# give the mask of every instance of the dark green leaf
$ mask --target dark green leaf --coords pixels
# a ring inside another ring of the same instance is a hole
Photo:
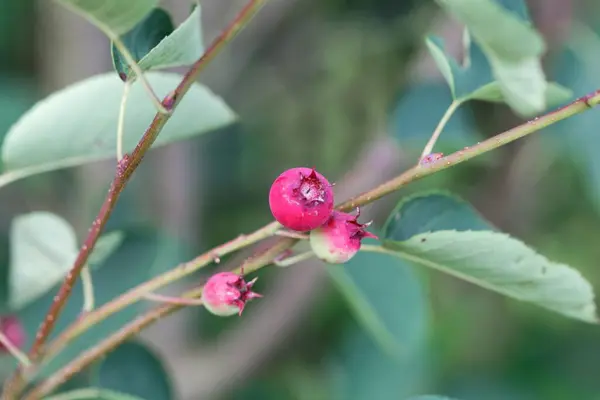
[[[145,56],[167,36],[172,33],[174,29],[174,25],[170,15],[163,8],[154,8],[151,12],[145,19],[141,21],[131,30],[119,37],[124,45],[129,51],[135,61],[138,62]],[[129,76],[131,71],[126,60],[113,43],[111,47],[113,66],[124,81]]]
[[[115,231],[105,234],[99,238],[93,250],[88,259],[88,263],[92,268],[97,267],[103,264],[106,259],[115,252],[117,248],[121,245],[124,239],[124,234],[120,231]]]
[[[428,332],[428,324],[426,299],[420,282],[412,269],[403,263],[399,263],[386,255],[360,253],[354,258],[358,261],[349,265],[349,276],[369,300],[390,333],[400,346],[400,353],[392,356],[384,351],[372,338],[370,332],[360,329],[347,330],[340,340],[339,352],[331,359],[332,399],[356,400],[373,399],[388,399],[392,393],[394,398],[402,398],[421,390],[424,381],[427,358],[424,352]],[[341,266],[326,266],[343,269],[347,267]]]
[[[597,208],[600,212],[600,158],[598,154],[598,148],[600,144],[598,129],[600,125],[600,110],[594,109],[560,122],[551,127],[552,134],[542,135],[543,139],[552,141],[556,152],[561,158],[571,160],[581,172],[585,178],[586,189]],[[563,83],[572,88],[577,97],[584,96],[598,85],[598,72],[600,68],[600,32],[594,30],[590,27],[578,24],[574,26],[572,34],[568,39],[566,47],[559,56],[555,68],[555,73]]]
[[[404,350],[413,346],[415,344],[402,342],[403,339],[394,333],[400,331],[405,322],[400,314],[396,313],[396,307],[407,300],[408,293],[401,293],[398,289],[407,273],[401,268],[406,268],[400,260],[385,255],[362,252],[358,254],[345,265],[328,265],[327,270],[330,276],[347,301],[358,320],[381,347],[384,352],[391,356],[398,356]],[[425,313],[424,309],[418,309],[416,313]]]
[[[425,194],[415,196],[401,203],[389,218],[384,230],[385,234],[384,245],[394,254],[416,265],[421,265],[442,271],[483,287],[520,300],[533,303],[569,317],[588,322],[597,322],[596,310],[592,286],[578,271],[566,265],[552,262],[509,235],[485,229],[480,218],[470,207],[451,196],[446,196],[446,200],[439,194]]]
[[[123,89],[123,83],[111,72],[89,78],[55,93],[38,103],[12,126],[5,139],[2,147],[3,173],[0,177],[0,186],[30,175],[113,157],[116,155],[116,133],[120,101]],[[155,147],[199,135],[233,123],[236,117],[232,110],[206,87],[195,83],[179,104],[177,110],[169,120],[156,141]],[[124,126],[124,151],[131,152],[155,116],[156,110],[141,84],[137,81],[132,84],[128,100]],[[182,79],[178,74],[159,72],[147,72],[146,77],[159,97],[163,97],[174,89]]]
[[[136,396],[146,400],[171,400],[175,398],[172,385],[167,371],[158,356],[141,343],[129,341],[121,345],[113,352],[109,354],[101,366],[99,376],[99,387]]]
[[[121,0],[57,0],[66,7],[83,16],[100,29],[110,36],[117,36],[130,30],[159,4],[159,0],[129,0],[125,1]]]
[[[390,131],[400,142],[403,149],[409,148],[421,151],[434,130],[439,120],[445,112],[452,99],[445,85],[437,83],[425,83],[408,87],[399,100],[391,117]],[[437,148],[444,152],[454,151],[458,148],[462,148],[482,140],[476,128],[473,113],[468,107],[459,107],[448,122],[438,142]],[[423,104],[428,104],[428,113],[421,113]]]
[[[167,12],[161,9],[155,9],[146,19],[141,22],[132,30],[121,37],[121,39],[143,71],[162,68],[182,66],[190,64],[197,60],[203,53],[202,35],[200,23],[200,7],[196,7],[183,23],[174,30],[171,18]],[[132,78],[132,73],[126,61],[113,43],[112,47],[113,65],[123,80]]]
[[[384,237],[399,241],[403,241],[422,233],[444,230],[455,230],[459,231],[476,230],[493,230],[492,226],[468,203],[456,196],[443,192],[432,191],[418,194],[403,199],[391,214],[384,228]]]

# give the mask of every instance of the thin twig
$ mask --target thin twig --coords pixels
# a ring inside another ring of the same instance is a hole
[[[116,147],[117,161],[120,161],[123,157],[123,150],[124,128],[125,114],[128,97],[132,83],[133,82],[127,81],[124,84],[120,107],[119,112],[117,130]]]
[[[457,109],[462,103],[461,101],[453,100],[453,101],[448,108],[440,120],[431,137],[425,147],[421,155],[421,159],[431,153],[439,137],[447,123],[451,117]]]
[[[93,311],[95,304],[95,297],[92,276],[91,271],[89,265],[85,265],[81,272],[81,277],[83,289],[84,304],[83,305],[83,312],[86,313]]]
[[[159,319],[183,307],[176,304],[164,304],[138,317],[107,338],[81,354],[48,378],[40,383],[24,396],[22,400],[37,400],[42,398],[83,369],[107,352],[115,348],[132,336]],[[286,238],[281,238],[277,242],[260,254],[244,263],[243,268],[246,274],[254,272],[268,264],[285,249],[292,246],[297,240]],[[203,286],[184,292],[181,297],[193,299],[201,296]],[[233,272],[241,273],[241,267]]]
[[[48,362],[72,340],[116,312],[138,301],[148,294],[182,278],[212,263],[217,259],[255,243],[272,236],[274,232],[281,229],[281,225],[274,222],[248,235],[242,235],[211,250],[158,276],[131,289],[117,298],[101,306],[61,332],[55,340],[48,345],[43,362]]]
[[[126,156],[118,163],[115,176],[99,213],[94,222],[70,272],[68,273],[36,335],[35,341],[28,356],[35,364],[43,353],[43,348],[47,338],[51,332],[67,300],[82,269],[85,265],[125,185],[144,157],[169,119],[171,114],[158,112],[130,156]],[[198,75],[247,24],[258,11],[266,4],[267,0],[250,0],[233,20],[206,50],[202,57],[193,64],[174,91],[165,98],[165,102],[169,102],[169,111],[173,111],[185,94],[194,83]],[[4,386],[4,397],[13,398],[23,388],[22,371],[20,367]]]
[[[144,295],[144,299],[151,301],[163,303],[167,304],[171,304],[185,306],[199,306],[203,304],[202,299],[193,299],[181,297],[177,297],[162,295],[153,293],[149,293]]]
[[[412,182],[473,158],[565,119],[588,110],[600,104],[600,89],[561,108],[472,146],[449,155],[425,166],[419,165],[411,168],[400,175],[375,188],[357,196],[339,205],[337,209],[347,211],[372,202]],[[47,394],[102,356],[159,319],[182,307],[178,305],[169,304],[154,309],[139,317],[93,347],[84,352],[50,377],[36,386],[23,400],[36,400]],[[244,273],[249,274],[271,263],[281,254],[298,242],[294,238],[281,238],[266,250],[243,264]],[[111,302],[113,313],[132,303],[130,292]],[[202,286],[183,294],[183,298],[198,298],[202,292]],[[93,325],[84,320],[79,323],[78,335]],[[163,274],[143,285],[149,285],[157,279],[163,279]],[[101,319],[113,314],[104,312]],[[273,223],[256,231],[263,231]],[[365,250],[377,251],[366,246]],[[155,284],[155,289],[163,285]],[[233,272],[241,273],[240,269]],[[248,245],[255,242],[248,241]]]
[[[306,240],[310,237],[307,234],[285,230],[280,230],[276,232],[275,231],[275,235],[284,237],[293,238],[301,240]]]
[[[279,267],[287,267],[306,260],[314,256],[314,254],[311,250],[306,252],[302,253],[282,259],[283,260],[274,260],[274,264]]]
[[[19,363],[21,365],[28,368],[31,364],[31,362],[25,353],[21,351],[18,347],[14,345],[10,339],[2,332],[0,332],[0,343]]]
[[[133,57],[128,49],[119,37],[111,34],[108,35],[118,50],[123,56],[135,74],[135,78],[139,79],[150,98],[157,111],[162,114],[169,114],[174,110],[165,108],[161,101],[157,96],[144,74],[142,70]],[[133,83],[127,78],[128,80],[124,83],[127,85]]]

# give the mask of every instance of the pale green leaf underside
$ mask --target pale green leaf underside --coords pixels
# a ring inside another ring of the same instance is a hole
[[[11,225],[10,234],[10,262],[9,285],[9,305],[11,309],[19,309],[41,296],[62,280],[77,256],[77,239],[74,231],[67,221],[58,216],[48,212],[36,212],[16,217]]]
[[[202,38],[201,25],[201,10],[198,5],[184,22],[175,29],[171,34],[166,37],[147,54],[138,63],[142,70],[147,70],[188,65],[193,63],[202,56],[204,49]]]
[[[541,55],[545,49],[545,45],[541,36],[531,25],[524,22],[515,15],[506,10],[494,0],[437,0],[441,5],[459,20],[464,23],[479,43],[500,58],[504,60],[515,60]]]
[[[139,22],[154,8],[158,5],[159,0],[56,0],[66,7],[83,16],[100,29],[110,36],[118,36],[125,33],[133,28]]]
[[[72,266],[79,251],[77,240],[74,230],[68,222],[59,216],[48,212],[34,212],[14,218],[10,231],[10,262],[9,285],[9,307],[14,310],[22,308],[44,294],[57,284],[62,281]],[[109,256],[121,243],[124,235],[120,232],[112,232],[99,238],[96,249],[92,252],[90,259],[100,262]]]
[[[566,316],[595,324],[597,319],[592,286],[578,271],[566,265],[555,263],[550,261],[521,242],[505,234],[491,231],[437,231],[415,235],[404,242],[386,241],[385,246],[393,250],[398,256],[416,264],[430,267],[450,274],[483,287],[503,294],[516,299],[533,303]]]
[[[491,66],[495,80],[498,81],[503,100],[514,110],[521,115],[528,116],[539,113],[547,108],[546,95],[548,84],[541,65],[540,57],[546,48],[541,36],[533,27],[502,7],[493,0],[438,0],[438,2],[466,26],[472,35],[475,42],[480,46]],[[436,57],[446,56],[438,48]],[[430,51],[435,51],[430,43]],[[440,62],[435,60],[439,67]]]
[[[123,83],[114,72],[109,72],[81,81],[51,95],[38,103],[18,120],[8,132],[2,147],[3,173],[0,177],[0,186],[33,174],[83,164],[116,156],[116,134],[119,105],[123,89]],[[236,117],[232,110],[217,96],[201,84],[195,83],[181,101],[156,141],[154,147],[189,138],[233,123]],[[139,82],[134,82],[130,90],[125,118],[123,147],[126,152],[132,151],[155,116],[156,110]],[[159,97],[165,96],[175,88],[182,78],[179,74],[159,72],[147,72],[146,77]]]
[[[505,98],[499,83],[497,82],[493,82],[479,88],[470,95],[460,100],[462,101],[470,99],[482,100],[492,102],[505,102]],[[570,99],[573,95],[572,91],[554,82],[548,82],[546,86],[545,100],[548,107],[550,107],[558,105]]]

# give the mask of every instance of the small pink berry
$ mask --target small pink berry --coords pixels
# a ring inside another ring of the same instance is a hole
[[[14,346],[20,349],[25,345],[26,338],[26,334],[23,327],[21,323],[16,316],[10,315],[0,316],[0,330]],[[5,353],[8,351],[4,345],[0,344],[0,352]]]
[[[371,224],[369,223],[361,224],[356,221],[361,214],[359,209],[356,216],[338,211],[334,211],[329,220],[322,226],[314,230],[310,234],[310,242],[312,250],[319,259],[332,264],[338,264],[347,262],[360,250],[362,238],[368,237],[377,239],[378,237],[364,229]]]
[[[334,203],[334,198],[332,186],[325,177],[313,169],[299,167],[286,170],[273,182],[269,195],[269,205],[274,218],[285,227],[292,230],[302,232],[314,229],[326,222],[331,215]]]
[[[255,278],[247,283],[242,276],[231,272],[222,272],[214,275],[209,278],[204,287],[202,295],[202,300],[205,307],[209,312],[219,316],[230,316],[237,314],[241,316],[246,303],[249,300],[263,296],[250,290],[258,278]]]

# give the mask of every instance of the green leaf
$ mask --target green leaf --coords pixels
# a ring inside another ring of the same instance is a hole
[[[480,286],[516,299],[533,303],[566,316],[588,322],[597,323],[596,310],[592,286],[578,271],[566,265],[552,262],[509,235],[491,230],[482,230],[483,224],[476,212],[454,196],[444,196],[438,193],[417,195],[400,204],[387,221],[384,231],[384,246],[397,256],[416,265],[427,266],[447,273]]]
[[[99,378],[99,387],[129,394],[148,400],[170,400],[174,398],[174,391],[168,373],[159,357],[148,348],[139,342],[130,341],[122,344],[115,351],[110,353],[100,367]]]
[[[435,395],[419,395],[421,396],[417,396],[411,397],[408,399],[406,400],[456,400],[445,396]]]
[[[10,247],[9,306],[13,309],[19,309],[46,293],[55,285],[63,280],[73,263],[78,253],[77,238],[73,229],[69,223],[60,217],[48,212],[36,212],[19,216],[13,220],[10,231]]]
[[[437,0],[440,5],[467,27],[474,38],[483,48],[488,50],[501,59],[517,61],[534,56],[540,56],[545,50],[545,45],[542,37],[531,25],[493,0]]]
[[[389,237],[392,233],[394,240],[403,241],[422,233],[443,230],[457,230],[461,231],[472,230],[494,230],[489,222],[485,221],[483,217],[473,209],[471,205],[458,197],[444,191],[428,191],[410,196],[402,200],[391,214],[384,228],[384,237]]]
[[[21,309],[47,292],[64,279],[76,259],[79,249],[75,232],[69,223],[59,216],[48,212],[35,212],[19,216],[13,220],[10,231],[9,307],[13,310]],[[99,262],[115,250],[122,240],[122,234],[118,232],[113,232],[101,237],[98,241],[100,248],[92,253],[95,262]]]
[[[162,9],[157,8],[145,19],[124,35],[120,36],[123,42],[143,71],[155,69],[188,65],[197,60],[202,54],[204,50],[202,41],[201,22],[201,8],[196,6],[187,19],[175,30],[170,15]],[[112,50],[113,65],[121,77],[131,78],[132,73],[126,61],[113,43]]]
[[[462,100],[476,99],[488,101],[504,101],[516,112],[524,116],[536,114],[551,106],[564,100],[564,95],[556,100],[556,84],[550,89],[542,69],[540,57],[546,48],[541,35],[531,26],[525,4],[522,0],[504,0],[499,2],[492,0],[437,0],[444,8],[466,26],[463,40],[467,57],[460,67],[444,50],[443,43],[439,38],[430,38],[425,42],[431,54],[450,87],[455,99]],[[566,89],[561,88],[561,92],[565,95]]]
[[[545,95],[547,91],[547,83],[539,57],[535,56],[521,59],[516,61],[509,59],[503,59],[490,52],[488,55],[495,76],[500,85],[500,89],[507,104],[518,113],[524,116],[533,115],[547,109]]]
[[[572,162],[581,172],[587,195],[592,199],[597,210],[600,211],[600,157],[598,157],[598,147],[600,143],[598,132],[600,124],[600,113],[596,110],[592,110],[553,125],[548,133],[541,136],[545,141],[551,141],[553,150],[559,159]],[[571,35],[567,40],[565,48],[557,57],[554,67],[553,73],[575,92],[575,97],[585,96],[594,87],[598,84],[598,71],[600,71],[600,30],[582,24],[578,23],[573,25]]]
[[[141,21],[132,29],[119,37],[124,46],[126,47],[133,58],[138,64],[147,54],[165,38],[173,32],[175,28],[172,19],[168,12],[161,8],[155,8],[151,12],[145,19]],[[111,50],[113,66],[120,76],[122,80],[126,80],[131,77],[132,73],[125,58],[112,41],[111,44]]]
[[[93,267],[97,267],[104,263],[109,256],[112,255],[123,242],[124,238],[123,232],[119,231],[114,231],[109,233],[105,234],[99,238],[93,250],[88,259],[88,264]]]
[[[386,399],[393,393],[393,398],[402,398],[420,389],[425,379],[427,358],[425,353],[429,323],[426,297],[421,283],[413,269],[400,260],[396,260],[388,255],[360,252],[347,265],[328,265],[327,270],[331,268],[345,271],[348,276],[360,290],[392,337],[400,345],[400,353],[392,355],[381,348],[380,343],[373,340],[373,333],[371,329],[345,329],[343,334],[339,339],[339,347],[331,359],[329,374],[333,393],[329,398],[349,400]]]
[[[391,356],[398,356],[408,344],[400,342],[400,339],[393,334],[395,327],[404,323],[400,317],[395,311],[396,305],[405,301],[404,294],[399,293],[397,289],[405,275],[404,271],[398,271],[398,260],[377,254],[359,253],[354,258],[344,265],[327,265],[327,272],[348,303],[360,323],[372,336],[385,353]],[[373,270],[370,266],[377,266],[377,271]],[[387,278],[383,281],[381,277]]]
[[[507,83],[503,86],[500,80],[492,74],[492,67],[488,58],[477,43],[466,40],[466,51],[468,56],[466,65],[460,65],[445,51],[443,39],[433,36],[426,38],[426,44],[434,60],[449,86],[454,99],[459,101],[476,100],[507,103],[523,115],[535,114],[536,112],[527,111],[529,106],[521,103],[519,95],[530,82],[521,82],[528,76],[519,76],[523,72],[528,73],[528,69],[513,68],[511,64],[505,63],[499,73],[504,75]],[[555,106],[568,100],[572,95],[571,91],[556,83],[550,83],[546,82],[544,92],[545,107]],[[532,70],[538,67],[537,62],[530,66]],[[468,31],[464,31],[465,37],[469,37]],[[506,92],[504,86],[511,91]],[[533,79],[534,83],[539,81]]]
[[[439,82],[414,85],[407,87],[396,105],[390,118],[389,132],[395,137],[407,152],[416,152],[415,156],[419,155],[435,128],[439,120],[443,116],[452,100],[445,85]],[[480,132],[476,129],[472,110],[468,107],[459,107],[445,126],[444,133],[437,142],[436,149],[442,152],[451,152],[482,140]],[[428,114],[420,113],[424,104],[428,104]],[[481,158],[478,162],[486,162]]]
[[[492,102],[506,103],[506,99],[498,82],[492,82],[478,89],[466,98],[469,99],[474,99]],[[547,84],[545,97],[547,106],[555,106],[563,103],[571,99],[573,95],[571,90],[561,85],[554,82],[550,82]]]
[[[159,4],[159,0],[129,0],[125,1],[119,0],[56,0],[61,4],[84,17],[104,32],[109,36],[118,36],[130,30]]]
[[[2,147],[3,173],[0,177],[0,186],[30,175],[91,162],[116,156],[116,134],[119,104],[124,84],[112,73],[105,73],[82,81],[53,94],[41,101],[12,126],[5,139]],[[235,121],[235,114],[223,101],[203,85],[195,83],[183,99],[157,139],[155,147],[182,140],[226,126]],[[156,111],[141,84],[137,81],[132,83],[124,125],[124,151],[131,152],[155,116]],[[180,81],[182,76],[172,73],[150,72],[145,75],[159,97],[166,96]]]

